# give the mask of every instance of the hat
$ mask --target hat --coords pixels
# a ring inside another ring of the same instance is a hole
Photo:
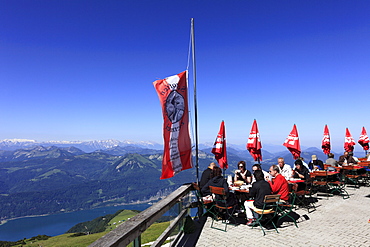
[[[316,155],[312,155],[312,160],[317,160],[317,156]]]

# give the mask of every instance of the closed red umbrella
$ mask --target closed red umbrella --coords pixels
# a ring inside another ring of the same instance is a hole
[[[301,151],[300,147],[299,136],[298,138],[298,133],[295,123],[292,130],[286,139],[283,145],[291,152],[294,158],[294,159],[298,159],[300,156]]]
[[[227,169],[228,167],[227,159],[226,144],[226,137],[224,121],[222,121],[220,127],[220,129],[214,144],[213,148],[211,152],[215,155],[215,159],[216,159],[219,165],[222,169]]]
[[[356,145],[355,141],[352,136],[348,128],[346,128],[346,133],[344,145],[344,150],[348,152],[353,152],[354,148],[355,143]]]
[[[322,148],[325,155],[326,153],[326,155],[330,153],[331,148],[330,137],[329,130],[327,125],[325,125],[324,129],[324,133],[322,141]]]
[[[261,151],[262,147],[260,137],[256,120],[254,120],[248,140],[246,147],[247,149],[250,153],[254,160],[259,162],[262,161],[262,156]]]
[[[363,148],[365,151],[365,153],[368,149],[369,151],[369,138],[366,131],[365,127],[362,127],[362,131],[360,136],[358,142]]]

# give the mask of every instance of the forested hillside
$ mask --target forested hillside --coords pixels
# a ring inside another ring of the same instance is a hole
[[[15,158],[10,154],[6,153],[8,161],[0,162],[0,219],[4,220],[17,217],[32,215],[38,215],[92,208],[106,205],[158,199],[170,193],[182,184],[196,181],[195,168],[180,173],[171,179],[160,180],[161,168],[161,154],[147,154],[143,155],[137,154],[113,155],[102,152],[85,153],[77,155],[68,152],[64,155],[56,154],[62,151],[58,148],[53,149],[55,153],[51,154],[51,150],[43,150],[38,147],[39,152],[30,149],[28,156],[23,153],[23,159]],[[212,155],[201,154],[200,169],[204,168],[214,159]],[[39,153],[48,152],[46,156]]]

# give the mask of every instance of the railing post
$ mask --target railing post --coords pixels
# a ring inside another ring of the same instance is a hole
[[[141,235],[138,236],[138,237],[134,239],[133,243],[133,247],[141,247]]]
[[[181,210],[182,212],[183,204],[183,198],[181,199],[180,200],[178,204],[178,212],[176,213],[180,214]],[[181,232],[181,229],[183,225],[183,220],[181,220],[178,225],[178,232]]]
[[[89,245],[89,247],[111,247],[126,246],[131,243],[135,246],[141,246],[141,234],[165,213],[177,204],[184,197],[188,195],[192,189],[192,184],[184,184],[169,195],[145,210],[119,225],[118,227],[106,234],[96,241]],[[185,209],[180,211],[180,214],[170,225],[153,244],[153,246],[161,246],[167,238],[187,214],[189,209]],[[181,209],[184,206],[180,206]]]

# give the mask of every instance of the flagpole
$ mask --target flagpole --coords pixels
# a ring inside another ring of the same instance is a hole
[[[197,106],[196,87],[196,71],[195,52],[195,43],[194,24],[194,18],[191,18],[191,34],[192,54],[193,72],[194,92],[194,111],[195,131],[195,160],[196,160],[195,164],[196,168],[196,180],[199,185],[199,166],[198,147],[198,127]]]

